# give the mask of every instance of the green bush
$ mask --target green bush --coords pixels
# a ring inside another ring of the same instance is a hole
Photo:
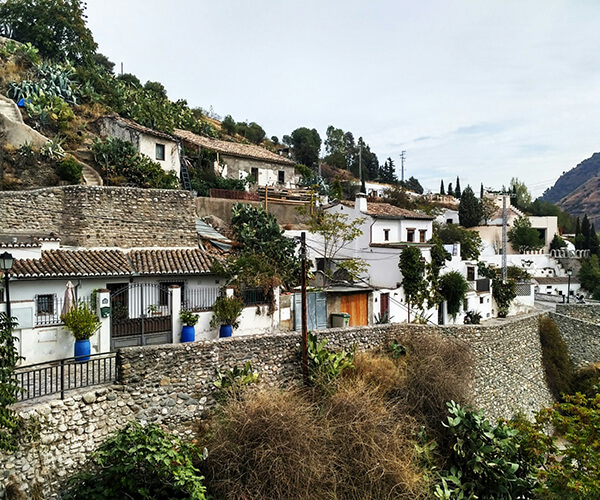
[[[211,328],[214,328],[221,325],[230,325],[234,329],[239,328],[239,319],[244,307],[243,301],[239,298],[234,296],[229,297],[222,293],[215,302],[212,309],[213,313],[210,324]]]
[[[184,310],[182,310],[179,315],[180,317],[181,322],[186,326],[194,326],[198,323],[199,317],[199,316],[190,311]]]
[[[92,337],[101,326],[100,321],[95,313],[91,311],[87,304],[82,301],[78,306],[71,309],[60,317],[66,328],[71,331],[76,340],[86,340]]]
[[[316,334],[309,332],[307,341],[309,368],[309,379],[313,384],[324,385],[328,384],[340,375],[346,369],[353,369],[354,350],[348,353],[344,350],[337,352],[326,349],[327,339],[325,338],[318,342]]]
[[[68,156],[57,165],[55,170],[60,179],[68,182],[71,184],[79,184],[81,181],[83,173],[83,168],[81,164],[71,156]]]
[[[577,370],[574,374],[572,384],[572,393],[580,393],[585,395],[589,398],[592,398],[600,392],[600,363],[593,363]]]
[[[126,427],[112,436],[100,446],[93,456],[93,466],[91,470],[82,472],[70,480],[68,488],[62,497],[67,500],[74,499],[100,499],[119,498],[164,500],[177,499],[204,500],[206,490],[203,484],[203,478],[192,464],[192,459],[199,454],[193,445],[183,443],[178,439],[164,432],[161,428],[154,424],[143,427],[138,422],[130,422]]]
[[[546,376],[546,380],[550,391],[557,400],[561,399],[563,394],[571,394],[573,386],[573,372],[574,368],[569,356],[567,346],[561,335],[555,322],[551,319],[547,317],[541,317],[539,324],[539,331],[542,350],[542,359]]]
[[[212,384],[218,389],[214,397],[219,401],[223,401],[229,396],[236,396],[240,395],[242,390],[249,385],[258,383],[259,379],[259,374],[253,371],[251,363],[248,360],[241,369],[236,365],[231,369],[224,372],[217,371],[218,379]]]
[[[468,290],[468,283],[462,274],[457,271],[452,271],[443,275],[439,279],[440,292],[447,303],[447,308],[448,312],[453,319],[455,319],[461,308]]]

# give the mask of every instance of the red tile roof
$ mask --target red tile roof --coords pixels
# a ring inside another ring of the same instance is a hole
[[[294,166],[295,162],[288,158],[279,155],[259,146],[253,145],[236,143],[214,139],[197,135],[187,130],[175,129],[174,135],[189,143],[227,155],[252,159],[267,162]]]
[[[129,258],[133,266],[139,274],[198,274],[209,273],[213,262],[218,257],[200,249],[159,249],[157,250],[133,250],[128,253]]]
[[[404,219],[410,219],[433,220],[433,217],[420,213],[394,206],[387,203],[374,203],[372,202],[367,204],[367,209],[366,214],[377,218]],[[340,203],[349,207],[354,208],[356,202],[348,201],[341,201]]]
[[[174,142],[178,141],[176,138],[169,134],[152,129],[139,124],[135,121],[124,118],[116,114],[112,114],[105,117],[100,118],[100,120],[113,120],[125,127],[145,134],[150,135]]]

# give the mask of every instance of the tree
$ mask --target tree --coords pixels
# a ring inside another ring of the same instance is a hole
[[[316,129],[309,129],[304,126],[293,131],[291,135],[291,139],[293,148],[293,156],[296,161],[309,167],[315,166],[318,162],[321,145],[321,139]]]
[[[254,144],[259,144],[266,138],[266,134],[263,128],[258,124],[254,122],[251,122],[246,129],[245,134],[245,138]]]
[[[532,202],[532,196],[527,187],[524,183],[513,177],[510,182],[509,189],[515,196],[512,201],[513,205],[522,210],[526,210]]]
[[[380,168],[379,177],[381,182],[389,184],[397,184],[398,182],[395,171],[395,166],[393,160],[389,156],[384,163]]]
[[[402,185],[407,189],[414,192],[419,194],[423,194],[424,190],[419,181],[415,177],[411,176],[408,180],[403,182]]]
[[[446,301],[448,314],[454,319],[455,319],[460,310],[465,298],[467,292],[469,288],[467,281],[461,273],[457,271],[452,271],[441,276],[439,282],[440,294]]]
[[[440,195],[445,195],[444,182],[442,178],[440,185]]]
[[[231,115],[227,115],[223,120],[221,124],[221,127],[224,132],[229,135],[235,135],[237,131],[237,125],[235,121]]]
[[[461,194],[460,182],[459,178],[457,175],[456,186],[454,190],[454,196],[459,199],[461,198],[462,192]]]
[[[326,139],[324,143],[326,154],[324,161],[329,165],[342,169],[348,169],[347,156],[347,144],[345,139],[345,135],[343,130],[330,125],[327,129],[326,134]]]
[[[484,190],[483,183],[481,183],[480,190],[480,200],[483,200],[484,198]]]
[[[556,250],[567,247],[567,245],[563,238],[557,233],[556,233],[553,238],[550,244],[550,250]]]
[[[485,225],[487,225],[489,221],[496,213],[499,209],[494,199],[493,198],[484,196],[483,198],[480,198],[480,201],[482,213],[482,219]]]
[[[447,191],[449,196],[454,196],[454,192],[453,188],[452,183],[449,183],[448,186],[448,191]]]
[[[17,362],[21,359],[15,346],[15,342],[17,338],[13,336],[13,330],[17,326],[15,318],[9,318],[4,312],[0,312],[0,450],[11,451],[16,450],[18,440],[17,433],[21,425],[19,417],[11,407],[17,400],[16,394],[22,389],[14,376],[14,372]]]
[[[149,81],[148,80],[144,86],[144,89],[149,91],[152,92],[158,96],[162,98],[167,98],[167,93],[166,89],[163,84],[159,82]]]
[[[399,260],[399,268],[403,277],[402,283],[408,306],[408,320],[410,323],[410,311],[411,305],[421,308],[427,293],[427,283],[424,277],[425,269],[425,260],[417,247],[413,246],[409,246],[402,251]]]
[[[544,242],[541,238],[539,232],[534,228],[532,228],[531,223],[528,217],[520,217],[515,220],[513,227],[508,232],[508,239],[514,249],[521,253],[532,250],[538,250],[544,246]]]
[[[462,260],[477,260],[480,254],[482,246],[482,241],[477,231],[469,230],[454,224],[444,224],[440,225],[434,224],[434,235],[440,239],[445,244],[449,244],[460,243],[460,252]]]
[[[582,261],[578,277],[582,287],[590,292],[594,292],[600,285],[600,267],[598,255],[592,255],[590,258]]]
[[[598,236],[595,229],[595,225],[593,222],[590,229],[589,248],[592,255],[597,254],[598,254],[600,247],[600,243],[598,239]]]
[[[590,249],[590,235],[591,229],[589,220],[586,213],[584,216],[581,225],[582,242],[581,247],[583,249]]]
[[[6,0],[0,6],[0,34],[24,43],[30,43],[35,46],[43,57],[60,61],[68,60],[77,63],[91,61],[97,47],[91,32],[86,26],[85,3],[81,0]]]
[[[272,141],[274,145],[278,145],[279,144],[279,140],[277,136],[271,136],[271,143]]]
[[[459,220],[461,225],[467,228],[477,226],[481,223],[482,217],[482,206],[475,196],[470,186],[467,186],[462,194],[459,205]]]
[[[308,218],[309,233],[320,235],[323,239],[323,251],[321,255],[325,263],[325,273],[332,277],[333,264],[335,263],[337,268],[344,269],[351,279],[357,279],[361,273],[366,270],[366,263],[361,259],[351,259],[335,260],[340,251],[352,243],[355,239],[363,234],[361,227],[365,220],[364,218],[357,218],[350,222],[348,220],[348,215],[337,212],[325,211],[315,211]]]

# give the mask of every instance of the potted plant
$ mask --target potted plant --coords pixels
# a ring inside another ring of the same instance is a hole
[[[213,316],[210,324],[211,328],[214,328],[220,324],[219,337],[230,337],[234,329],[235,329],[240,325],[238,320],[242,312],[244,305],[242,300],[234,296],[230,297],[222,294],[218,297],[213,306]]]
[[[181,342],[191,342],[195,341],[195,328],[194,328],[198,321],[199,317],[191,311],[183,310],[180,313],[180,319],[183,324],[181,335]]]
[[[74,348],[74,355],[78,362],[88,361],[90,356],[91,350],[90,338],[94,335],[101,325],[100,321],[95,313],[90,309],[86,303],[82,302],[76,307],[74,307],[60,317],[67,329],[71,331],[76,340]]]

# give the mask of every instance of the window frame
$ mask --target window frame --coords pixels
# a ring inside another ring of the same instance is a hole
[[[161,161],[165,161],[166,157],[166,145],[161,143],[155,143],[155,159]],[[161,154],[158,153],[161,152]]]
[[[278,184],[283,185],[285,184],[285,171],[283,170],[278,170]]]
[[[385,241],[389,241],[389,239],[390,229],[383,229],[384,242]]]
[[[415,233],[416,229],[414,228],[407,228],[406,231],[407,235],[406,236],[406,241],[410,243],[416,242],[415,241]]]
[[[54,316],[56,313],[56,301],[57,295],[52,293],[47,294],[43,294],[35,295],[36,312],[36,316]],[[50,307],[45,308],[41,307],[44,302],[42,299],[48,300],[45,304]]]

